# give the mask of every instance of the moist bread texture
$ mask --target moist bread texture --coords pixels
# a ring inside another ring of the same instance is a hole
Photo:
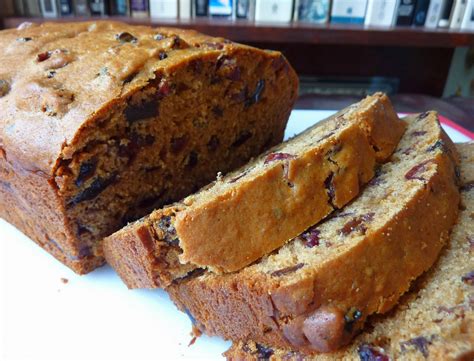
[[[118,272],[129,287],[165,287],[175,280],[200,267],[207,267],[215,273],[237,271],[276,249],[335,210],[341,208],[359,194],[360,188],[373,177],[376,163],[385,161],[397,146],[406,124],[399,120],[387,96],[379,93],[347,108],[290,140],[271,149],[242,168],[222,178],[180,202],[155,211],[150,215],[104,239],[104,252],[107,260]]]
[[[440,127],[436,113],[430,112],[407,118],[408,127],[391,161],[380,167],[378,173],[356,200],[319,225],[312,227],[276,251],[237,273],[221,275],[205,272],[189,276],[172,284],[167,290],[179,308],[192,315],[201,331],[236,341],[252,340],[268,346],[310,353],[333,351],[348,343],[363,325],[367,317],[375,313],[384,313],[391,309],[408,289],[413,279],[423,273],[435,262],[441,249],[447,240],[458,213],[459,197],[455,171],[458,155],[451,141]]]
[[[394,310],[386,315],[369,318],[367,330],[358,336],[351,345],[334,353],[309,356],[289,350],[275,349],[250,341],[236,343],[225,355],[230,360],[344,360],[364,361],[369,360],[387,361],[392,360],[474,360],[474,174],[474,143],[456,144],[461,160],[460,168],[461,174],[461,206],[458,220],[451,237],[439,259],[431,269],[415,281],[409,293],[404,295]]]
[[[182,198],[213,180],[218,172],[227,172],[244,164],[252,157],[280,142],[297,93],[298,80],[295,72],[279,52],[261,50],[190,31],[168,28],[152,28],[105,21],[78,23],[22,24],[19,28],[0,32],[0,179],[0,216],[10,222],[58,259],[79,273],[85,273],[104,263],[100,240],[131,221],[147,214],[155,208]]]

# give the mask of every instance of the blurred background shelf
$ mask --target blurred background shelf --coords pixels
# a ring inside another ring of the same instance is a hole
[[[78,21],[106,19],[121,21],[133,24],[157,26],[175,26],[183,28],[191,28],[210,35],[223,37],[242,42],[292,43],[314,45],[356,45],[379,46],[428,47],[437,47],[450,48],[474,45],[474,32],[462,32],[457,30],[441,29],[429,29],[417,27],[365,27],[358,25],[297,23],[263,23],[244,20],[233,20],[210,18],[183,20],[177,19],[169,20],[148,18],[143,19],[128,17],[111,16],[90,18],[68,17],[52,19],[16,17],[8,17],[3,19],[3,28],[14,28],[23,22],[28,21],[34,22],[55,21],[63,22],[70,21]]]

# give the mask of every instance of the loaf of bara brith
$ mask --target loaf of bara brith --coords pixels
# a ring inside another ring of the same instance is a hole
[[[342,207],[358,195],[361,187],[373,177],[376,163],[385,161],[394,150],[406,126],[397,116],[387,96],[377,93],[345,109],[290,140],[271,149],[241,169],[219,178],[211,185],[177,203],[155,211],[150,215],[121,230],[104,240],[104,252],[107,260],[118,272],[129,287],[165,287],[175,280],[200,267],[206,267],[216,273],[237,271],[276,249],[335,210]]]
[[[474,360],[474,171],[474,143],[456,144],[461,157],[461,204],[458,221],[448,242],[439,259],[431,269],[416,281],[410,292],[403,296],[396,308],[386,316],[377,316],[369,320],[368,330],[356,338],[352,344],[338,352],[311,357],[290,350],[274,349],[252,341],[236,343],[226,354],[228,360],[291,360],[343,360],[376,361],[403,360]]]
[[[213,180],[218,172],[229,172],[282,140],[286,123],[297,95],[298,79],[293,69],[279,52],[261,50],[190,31],[168,28],[154,28],[101,21],[102,22],[22,24],[19,29],[0,31],[0,211],[0,216],[10,222],[61,261],[79,273],[88,272],[104,262],[100,240],[133,220],[145,215],[155,208],[180,199]]]
[[[310,228],[290,242],[247,268],[232,274],[218,275],[208,272],[195,273],[173,284],[167,289],[178,307],[193,316],[200,331],[237,341],[251,340],[272,347],[291,349],[307,353],[334,351],[350,341],[362,326],[369,315],[388,311],[409,288],[412,281],[434,263],[447,239],[458,214],[459,196],[455,171],[458,157],[455,147],[440,126],[436,113],[430,112],[407,118],[408,127],[390,161],[381,166],[376,176],[353,202],[319,225]]]

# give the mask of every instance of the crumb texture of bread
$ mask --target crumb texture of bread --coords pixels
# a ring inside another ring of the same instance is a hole
[[[474,197],[474,142],[456,144],[461,159],[460,170],[461,207],[458,220],[449,241],[434,266],[419,278],[408,293],[404,295],[394,310],[385,315],[371,318],[365,331],[358,336],[352,344],[332,354],[310,356],[289,350],[271,348],[251,341],[234,343],[225,354],[228,360],[289,360],[313,360],[317,361],[334,360],[381,360],[430,360],[437,361],[474,360]]]
[[[285,127],[297,94],[298,82],[296,74],[281,53],[242,45],[220,38],[211,37],[189,30],[135,26],[109,21],[94,22],[23,24],[17,29],[0,31],[1,62],[0,75],[0,216],[10,222],[58,259],[79,273],[86,273],[104,263],[101,240],[125,225],[149,213],[154,209],[183,198],[213,180],[218,172],[226,173],[245,164],[248,160],[282,141]]]
[[[436,113],[429,112],[406,118],[408,127],[390,161],[380,167],[376,176],[354,201],[320,224],[310,228],[290,242],[252,265],[232,274],[218,275],[208,272],[188,276],[167,288],[173,300],[180,309],[193,315],[198,328],[211,335],[218,335],[234,341],[254,340],[260,344],[308,353],[332,352],[348,343],[363,326],[368,316],[388,312],[409,288],[412,281],[433,265],[446,241],[457,217],[459,201],[456,171],[458,156],[453,144],[441,128]]]
[[[237,271],[276,249],[337,209],[341,208],[357,196],[363,185],[372,179],[377,164],[386,160],[395,148],[405,129],[405,124],[397,116],[387,96],[377,93],[349,107],[291,139],[269,150],[242,168],[229,174],[176,204],[155,211],[149,216],[115,233],[104,240],[104,252],[107,260],[116,270],[130,288],[166,287],[174,280],[185,276],[190,272],[201,267],[209,269],[216,273]]]

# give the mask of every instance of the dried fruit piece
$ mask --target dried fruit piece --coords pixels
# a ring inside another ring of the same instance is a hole
[[[91,200],[95,198],[107,188],[107,187],[115,182],[117,177],[117,173],[113,173],[110,177],[106,178],[99,177],[87,188],[74,197],[69,203],[68,206],[73,206],[87,200]]]
[[[361,361],[390,361],[390,358],[387,356],[382,348],[367,344],[363,344],[358,347],[358,354],[360,358]]]
[[[155,35],[154,38],[155,40],[159,41],[167,38],[167,36],[165,34],[159,33]]]
[[[472,181],[467,183],[466,183],[461,186],[460,189],[462,191],[469,191],[473,189],[474,189],[474,181]],[[1,90],[1,86],[0,88]]]
[[[282,160],[291,159],[295,158],[295,156],[288,153],[284,153],[279,152],[275,153],[270,153],[265,159],[264,164],[267,164],[278,160]]]
[[[333,185],[334,172],[330,172],[330,173],[326,179],[325,179],[324,183],[328,196],[329,200],[329,203],[333,209],[337,209],[336,205],[334,204],[335,192],[334,183]]]
[[[264,346],[257,343],[256,345],[257,353],[257,358],[260,360],[268,360],[274,353],[274,352],[271,348],[267,347]]]
[[[320,231],[317,229],[310,229],[302,234],[301,234],[300,238],[303,239],[304,243],[306,247],[311,248],[315,246],[319,246],[320,244]]]
[[[191,151],[188,157],[187,163],[186,166],[187,169],[191,169],[195,167],[198,163],[198,153],[195,151]]]
[[[4,79],[0,79],[0,97],[2,97],[6,95],[10,91],[10,87],[9,83],[5,80]]]
[[[166,52],[164,51],[159,51],[158,56],[159,59],[162,60],[166,59],[168,56]]]
[[[81,164],[78,176],[77,177],[75,182],[76,186],[80,187],[86,181],[91,178],[94,174],[97,166],[97,159],[91,159]]]
[[[245,108],[247,108],[256,103],[260,100],[262,93],[265,87],[265,80],[262,79],[258,81],[254,92],[250,97],[246,99],[244,104]]]
[[[277,277],[279,277],[287,274],[292,273],[300,269],[304,266],[304,263],[298,263],[297,265],[291,266],[275,271],[272,272],[271,275]]]
[[[162,78],[164,79],[161,79],[159,84],[158,87],[157,95],[159,99],[161,99],[167,96],[171,93],[171,87],[168,81],[169,80]]]
[[[364,234],[365,234],[367,228],[365,225],[366,222],[370,222],[372,220],[375,213],[371,212],[354,218],[350,221],[346,223],[340,231],[341,234],[346,235],[347,235],[355,231],[359,231]]]
[[[237,138],[232,144],[231,146],[234,147],[238,147],[242,145],[251,138],[253,134],[249,131],[242,131]]]
[[[472,271],[462,276],[462,281],[467,284],[472,286],[473,284],[474,286],[474,271]]]
[[[188,142],[188,138],[185,134],[184,136],[172,138],[170,144],[171,151],[173,154],[177,154],[184,150],[184,149]]]
[[[224,112],[222,108],[218,106],[214,106],[213,108],[212,106],[212,113],[217,117],[222,117]]]
[[[218,147],[220,143],[219,139],[216,135],[212,135],[208,143],[207,142],[207,147],[209,151],[214,152]]]
[[[42,62],[50,58],[51,55],[51,51],[48,51],[37,54],[36,61],[38,62]]]
[[[124,114],[128,122],[131,123],[149,118],[156,117],[159,113],[159,108],[156,100],[151,100],[140,104],[130,105],[125,109]]]
[[[408,180],[413,180],[415,179],[424,181],[425,179],[419,175],[421,173],[425,171],[426,171],[426,165],[432,163],[432,160],[426,160],[421,163],[413,167],[405,174],[405,178]]]
[[[123,44],[124,43],[136,43],[138,39],[128,32],[122,32],[120,33],[115,35],[116,40]]]
[[[230,58],[227,56],[220,56],[216,63],[216,74],[220,76],[229,80],[236,81],[241,78],[241,72],[240,68],[237,64],[237,60],[234,58]]]
[[[171,221],[172,220],[170,216],[163,216],[159,221],[157,225],[158,228],[163,232],[163,236],[162,239],[166,242],[174,246],[178,246],[179,244],[179,239],[176,233],[176,231]]]
[[[428,152],[431,152],[437,149],[445,150],[445,145],[443,141],[444,140],[439,139],[433,144],[429,147],[427,149]]]
[[[410,134],[415,137],[416,137],[424,135],[428,132],[425,131],[415,131]]]
[[[431,343],[432,342],[425,337],[424,336],[420,336],[400,343],[401,348],[402,352],[406,352],[407,348],[408,347],[412,346],[420,352],[421,352],[424,357],[428,357],[429,353],[428,351],[428,347]]]
[[[352,307],[344,316],[345,325],[344,326],[345,331],[350,333],[353,329],[354,324],[362,317],[362,312],[356,308]]]

